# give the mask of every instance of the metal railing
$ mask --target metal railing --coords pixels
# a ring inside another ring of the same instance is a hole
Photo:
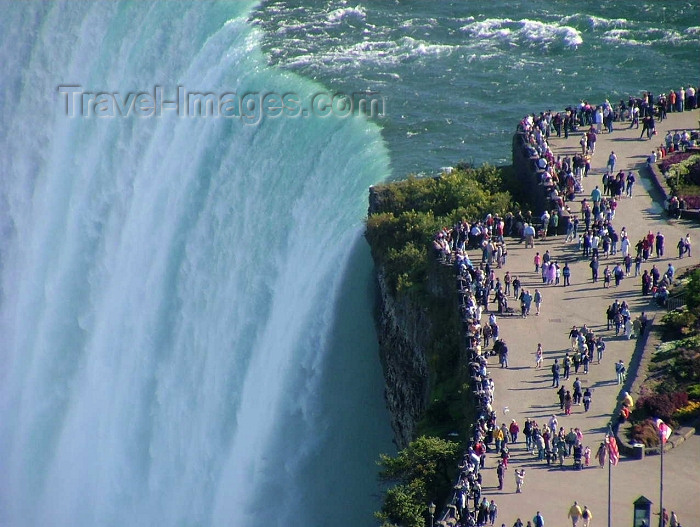
[[[685,306],[685,294],[681,294],[676,296],[671,296],[667,299],[666,306],[668,311],[671,311],[681,307]]]

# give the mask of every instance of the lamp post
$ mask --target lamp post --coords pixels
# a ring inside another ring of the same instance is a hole
[[[428,507],[428,511],[430,514],[430,527],[433,527],[434,518],[434,514],[436,510],[436,506],[432,500]]]

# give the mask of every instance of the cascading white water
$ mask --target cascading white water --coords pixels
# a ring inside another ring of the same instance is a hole
[[[308,94],[322,88],[295,76],[268,68],[246,19],[250,3],[11,2],[1,5],[0,180],[0,253],[2,293],[0,315],[0,524],[14,526],[305,525],[325,483],[303,477],[343,482],[326,463],[343,454],[316,459],[335,435],[325,417],[340,408],[322,399],[330,384],[353,385],[337,373],[337,349],[358,354],[348,363],[366,361],[372,338],[353,334],[366,355],[344,340],[343,323],[371,329],[370,321],[343,304],[350,299],[366,309],[369,295],[356,295],[346,276],[351,260],[366,270],[354,271],[354,284],[366,284],[367,256],[355,258],[368,185],[386,176],[389,159],[375,127],[360,119],[281,118],[250,126],[237,119],[164,116],[158,117],[68,118],[59,85],[79,85],[87,91],[150,91],[158,84],[172,95],[178,85],[193,91],[269,91]],[[358,389],[379,393],[377,366],[354,365]],[[388,438],[386,426],[369,451]],[[333,319],[340,303],[347,318]]]

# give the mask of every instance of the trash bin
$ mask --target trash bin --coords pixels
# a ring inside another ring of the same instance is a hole
[[[644,459],[645,445],[641,443],[634,443],[632,444],[633,450],[633,459],[635,459],[639,460]]]

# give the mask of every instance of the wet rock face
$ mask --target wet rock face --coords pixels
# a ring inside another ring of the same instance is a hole
[[[460,386],[465,382],[469,382],[469,378],[452,382],[455,375],[461,376],[469,370],[465,362],[467,355],[463,338],[454,268],[429,257],[426,274],[419,292],[414,291],[407,293],[397,292],[390,286],[380,255],[385,253],[381,247],[373,247],[369,236],[370,247],[374,261],[377,284],[377,306],[375,312],[380,355],[385,381],[385,398],[390,413],[397,446],[401,449],[407,446],[420,433],[419,424],[424,417],[433,411],[430,407],[432,392],[438,382],[448,380],[450,384]],[[384,186],[369,188],[369,215],[392,209],[392,193]]]
[[[431,333],[431,324],[423,308],[413,303],[406,297],[397,300],[390,292],[381,270],[378,270],[377,276],[379,287],[377,318],[380,355],[384,373],[386,403],[392,417],[392,426],[395,436],[395,441],[399,449],[406,447],[411,440],[415,438],[417,422],[423,414],[427,405],[429,390],[429,375],[426,357],[427,338]]]

